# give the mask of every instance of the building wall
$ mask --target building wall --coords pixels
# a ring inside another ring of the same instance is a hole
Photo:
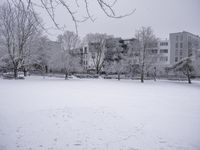
[[[97,42],[90,42],[84,45],[82,49],[82,62],[83,62],[82,64],[85,70],[93,70],[95,69],[94,62],[94,58],[96,58],[96,54],[97,49],[102,48],[103,48],[102,59],[104,59],[104,52],[107,51],[116,51],[116,48],[121,48],[125,51],[136,48],[135,47],[135,39],[124,39],[126,40],[119,38],[108,38],[110,39],[106,39],[103,45]],[[121,47],[126,46],[123,48]]]
[[[148,57],[151,58],[151,57],[155,59],[154,63],[157,65],[164,66],[166,66],[170,64],[170,44],[168,40],[162,40],[158,41],[156,44],[155,42],[155,47],[149,48],[147,50],[148,55],[149,53]]]
[[[169,40],[162,40],[158,42],[158,46],[159,58],[159,62],[158,60],[159,65],[163,65],[165,66],[170,64],[170,44]]]
[[[170,65],[170,44],[169,40],[165,39],[167,40],[158,40],[157,43],[154,44],[154,47],[150,48],[147,49],[147,57],[148,57],[147,61],[149,61],[149,64],[147,64],[148,68],[147,72],[152,72],[152,69],[156,69],[157,76],[158,75],[164,75],[165,73],[165,68]]]
[[[84,45],[80,50],[81,50],[81,64],[85,72],[86,70],[87,72],[88,66],[88,60],[89,62],[88,57],[88,45]]]
[[[94,62],[95,58],[97,57],[96,54],[98,53],[96,53],[99,49],[101,45],[99,44],[101,43],[95,42],[90,42],[86,44],[85,44],[82,49],[83,49],[82,52],[83,68],[84,66],[85,71],[89,70],[93,70],[95,69]],[[102,58],[104,57],[103,55]]]
[[[200,37],[196,35],[192,34],[188,32],[182,31],[184,32],[172,33],[171,32],[169,39],[170,37],[170,64],[172,65],[184,58],[192,56],[195,56],[195,51],[199,48],[200,42]]]

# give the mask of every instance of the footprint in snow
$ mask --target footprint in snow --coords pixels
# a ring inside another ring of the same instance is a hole
[[[161,140],[158,142],[164,144],[167,143],[166,141],[162,140]]]
[[[20,139],[24,136],[21,135],[16,138],[19,139]]]
[[[22,127],[18,127],[16,131],[18,133],[19,133]]]
[[[83,145],[79,143],[75,143],[74,146],[80,146]]]
[[[39,147],[43,147],[43,145],[39,145]]]
[[[77,142],[73,145],[76,146],[81,146],[82,144],[82,142],[80,141],[75,141]]]
[[[158,136],[159,141],[158,142],[162,144],[168,143],[163,139],[164,138],[159,137]]]
[[[140,150],[137,148],[130,148],[127,150]]]
[[[57,138],[54,138],[54,142],[57,142]]]

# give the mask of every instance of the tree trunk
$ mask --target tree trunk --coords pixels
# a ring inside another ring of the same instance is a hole
[[[141,67],[141,83],[143,83],[144,82],[144,62],[142,63],[142,67]],[[143,58],[144,59],[144,58]],[[144,61],[144,60],[143,60]]]
[[[99,76],[100,72],[100,69],[97,65],[96,70],[96,72]]]
[[[190,75],[189,68],[187,68],[187,74],[188,84],[191,84],[191,76]]]
[[[141,75],[141,81],[143,84],[144,80],[144,68],[142,66]]]
[[[47,75],[48,71],[48,66],[46,64],[45,68],[45,72]]]
[[[143,84],[144,80],[144,73],[142,71],[141,76],[141,81]]]
[[[191,83],[191,78],[189,73],[187,74],[188,82],[190,85]]]
[[[120,79],[120,72],[118,72],[118,79],[120,82],[121,77]]]
[[[156,71],[156,67],[154,67],[154,81],[156,81],[156,74],[157,76]]]
[[[99,74],[99,70],[97,68],[96,70],[96,74]]]
[[[68,78],[68,72],[66,72],[65,75],[65,80],[69,79]]]
[[[188,83],[191,84],[191,79],[189,75],[188,78]]]
[[[24,77],[28,76],[27,75],[27,71],[24,67],[23,71],[24,73]]]
[[[14,67],[14,78],[16,79],[18,76],[18,71],[17,67]]]

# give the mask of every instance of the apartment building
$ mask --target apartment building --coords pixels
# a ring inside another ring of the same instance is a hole
[[[164,68],[174,64],[182,59],[186,57],[191,57],[195,60],[199,60],[200,62],[200,37],[191,33],[184,31],[182,32],[173,33],[169,34],[169,41],[168,39],[162,40],[158,40],[152,47],[147,49],[147,51],[150,63],[151,63],[164,73]],[[87,43],[81,48],[81,52],[82,64],[83,65],[85,70],[90,70],[94,69],[94,60],[96,53],[95,53],[97,49],[103,48],[103,51],[115,51],[116,48],[121,48],[124,54],[131,50],[135,50],[137,49],[136,47],[137,39],[131,38],[133,39],[112,38],[110,38],[105,40],[103,47],[100,43],[96,42]],[[102,60],[104,57],[104,53],[102,53]],[[140,60],[135,56],[136,61]]]
[[[95,68],[94,64],[94,60],[97,56],[96,55],[98,54],[94,53],[98,50],[100,50],[102,45],[100,44],[102,43],[96,42],[90,42],[86,44],[85,44],[82,49],[82,62],[83,62],[82,64],[84,68],[85,71],[92,70],[96,69]],[[104,55],[103,52],[102,55]]]
[[[196,59],[196,54],[198,50],[200,47],[200,37],[191,33],[184,31],[182,32],[172,33],[169,35],[170,45],[170,64],[172,65],[184,58],[189,57],[193,57],[191,58]]]
[[[153,65],[162,66],[166,66],[170,64],[169,58],[170,56],[170,44],[169,40],[165,39],[167,40],[160,40],[155,43],[154,42],[150,48],[147,48],[146,52],[148,56],[149,60],[149,63],[153,62],[155,64]]]
[[[170,65],[170,60],[169,62],[170,54],[170,44],[169,40],[165,39],[166,40],[159,40],[155,43],[152,43],[150,47],[146,49],[146,59],[148,71],[150,71],[151,73],[152,68],[156,69],[157,74],[162,75],[166,74],[165,73],[165,68]]]
[[[170,44],[169,40],[162,40],[158,42],[158,49],[159,55],[159,59],[158,63],[161,65],[165,65],[165,66],[170,64]]]
[[[100,50],[102,51],[101,55],[101,59],[104,59],[104,52],[107,51],[115,51],[116,48],[122,48],[120,49],[124,52],[128,52],[127,51],[134,48],[134,43],[135,39],[134,38],[130,39],[114,38],[108,38],[110,39],[106,39],[103,43],[97,42],[90,42],[84,45],[82,49],[81,48],[82,60],[82,66],[83,66],[85,70],[93,70],[95,69],[94,65],[94,61],[97,56],[97,51]]]
[[[80,48],[80,52],[81,64],[82,66],[84,71],[87,71],[88,67],[88,48],[85,44],[84,46]]]

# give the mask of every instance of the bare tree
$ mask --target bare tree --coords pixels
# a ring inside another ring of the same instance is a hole
[[[80,44],[80,40],[79,36],[75,33],[70,31],[65,31],[63,35],[59,35],[58,38],[58,42],[60,42],[62,49],[63,49],[61,58],[62,62],[62,65],[65,71],[65,79],[67,79],[69,74],[70,73],[76,71],[77,71],[78,67],[80,69],[80,54],[79,50]]]
[[[193,83],[191,81],[192,71],[193,73],[194,69],[193,63],[190,57],[186,57],[188,58],[185,58],[181,60],[177,63],[172,66],[167,68],[168,71],[181,72],[185,77],[186,75],[189,84]]]
[[[105,40],[100,41],[102,42],[96,43],[90,43],[94,45],[94,48],[92,52],[92,56],[93,64],[95,68],[97,74],[99,74],[102,70],[105,59],[104,58],[104,46]]]
[[[14,77],[17,78],[18,74],[18,70],[24,66],[25,62],[25,58],[27,57],[28,53],[28,42],[31,38],[38,30],[38,25],[39,17],[37,22],[36,19],[35,19],[37,15],[32,11],[31,11],[25,7],[23,3],[15,3],[15,5],[12,4],[8,2],[8,3],[4,4],[0,6],[0,35],[4,46],[7,50],[7,52],[12,63],[14,73]]]
[[[152,27],[142,27],[142,28],[136,31],[136,35],[135,35],[139,43],[138,47],[139,55],[139,62],[140,74],[141,82],[144,82],[144,78],[145,72],[148,67],[152,62],[151,62],[153,59],[154,58],[150,56],[148,52],[148,49],[150,49],[154,47],[157,42],[157,40],[154,34],[152,29],[150,28]]]
[[[83,39],[83,44],[86,44],[90,42],[93,43],[99,43],[105,40],[106,39],[113,38],[113,35],[108,35],[105,33],[90,33],[86,35]]]
[[[120,80],[121,78],[121,73],[123,70],[126,62],[126,58],[123,53],[123,48],[118,46],[117,46],[115,50],[113,58],[114,60],[114,66],[115,70],[117,73],[117,79]]]
[[[76,0],[39,0],[36,2],[32,0],[7,0],[15,4],[19,2],[22,3],[28,9],[35,11],[36,8],[39,7],[45,10],[48,14],[50,18],[53,22],[55,26],[59,29],[61,28],[57,22],[56,17],[56,10],[58,9],[58,5],[59,6],[63,7],[66,11],[71,17],[71,18],[74,23],[76,31],[77,34],[78,32],[77,28],[78,24],[78,23],[83,22],[89,19],[89,20],[94,21],[95,19],[92,13],[91,12],[90,6],[91,0],[84,0],[80,1]],[[100,10],[102,10],[107,17],[114,18],[122,18],[130,15],[134,13],[135,11],[135,9],[129,12],[122,15],[117,15],[114,8],[118,0],[114,0],[110,1],[106,0],[95,0],[96,3]],[[80,17],[80,15],[79,11],[80,13],[81,9],[84,9],[84,14],[80,14],[84,17]]]
[[[62,34],[64,35],[59,35],[58,37],[58,41],[61,42],[62,46],[63,46],[64,50],[72,50],[80,46],[81,41],[78,35],[75,33],[71,31],[66,31]]]
[[[129,46],[127,46],[126,62],[126,73],[132,78],[136,77],[139,73],[139,49],[138,47],[139,43],[137,39],[132,39],[132,41],[131,41]]]
[[[38,37],[31,40],[30,44],[30,57],[27,58],[28,63],[30,68],[34,69],[35,70],[40,71],[42,74],[50,72],[49,71],[52,59],[53,56],[54,58],[55,53],[51,50],[53,47],[54,46],[50,44],[50,40],[45,36],[43,36],[40,34],[36,36]]]
[[[93,65],[95,69],[97,74],[101,73],[102,70],[105,62],[105,46],[106,40],[112,37],[113,37],[113,36],[105,34],[97,33],[93,34],[91,33],[89,34],[88,34],[84,37],[83,42],[83,43],[87,43],[89,46],[90,47],[89,50],[92,56],[92,59]]]

